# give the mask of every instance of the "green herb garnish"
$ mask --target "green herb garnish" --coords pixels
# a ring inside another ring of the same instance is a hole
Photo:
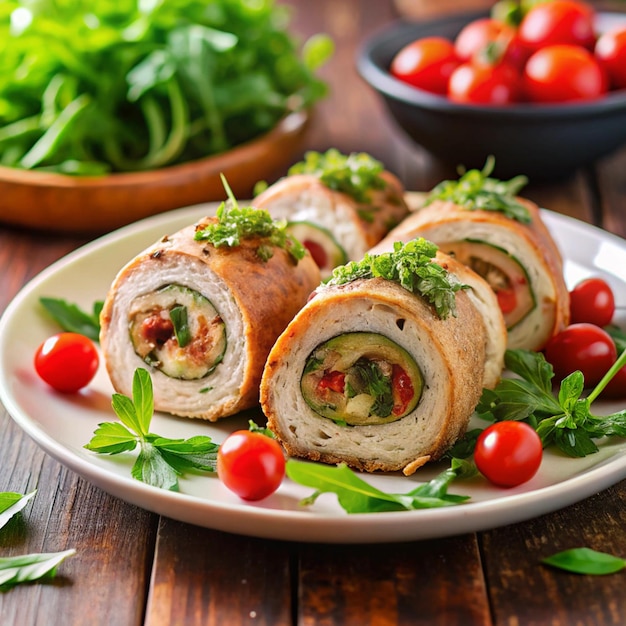
[[[190,342],[192,337],[188,322],[188,315],[187,306],[180,305],[172,308],[169,312],[170,319],[172,322],[176,339],[179,347],[183,348]]]
[[[585,547],[566,550],[553,555],[542,560],[542,563],[560,569],[579,574],[596,575],[602,575],[611,574],[622,570],[626,568],[626,560],[607,553],[596,551]]]
[[[455,296],[456,292],[467,287],[455,281],[443,267],[432,261],[438,249],[436,245],[420,237],[406,243],[394,242],[394,251],[377,255],[368,254],[359,262],[354,261],[334,269],[332,276],[325,284],[326,286],[346,284],[355,280],[379,277],[398,283],[410,292],[419,294],[435,307],[438,316],[444,320],[449,314],[456,315],[456,307]]]
[[[617,371],[626,364],[626,351],[624,351],[600,382],[587,397],[582,397],[584,386],[584,376],[579,370],[574,372],[561,381],[557,397],[552,394],[553,369],[541,353],[522,350],[507,350],[505,357],[505,366],[520,378],[503,378],[493,390],[485,389],[476,410],[481,417],[497,421],[510,420],[524,420],[536,429],[544,446],[554,445],[571,457],[581,457],[599,451],[594,439],[609,436],[626,437],[626,410],[604,416],[597,416],[591,413],[591,405]]]
[[[353,198],[356,202],[366,204],[371,201],[370,194],[371,189],[384,189],[387,184],[381,175],[384,170],[383,164],[366,153],[353,153],[347,156],[334,149],[330,149],[324,153],[310,151],[306,153],[304,161],[294,164],[288,171],[288,175],[301,174],[310,174],[319,178],[324,185],[333,190],[342,192]]]
[[[90,313],[84,311],[75,304],[70,303],[63,299],[47,297],[41,297],[39,301],[48,313],[61,327],[64,331],[74,332],[85,335],[94,341],[99,341],[100,323],[99,316],[103,306],[103,301],[96,301],[93,306],[92,312]]]
[[[25,495],[13,492],[0,492],[0,528],[6,525],[11,518],[24,508],[29,501],[33,498],[37,491],[35,490]]]
[[[111,455],[133,450],[139,445],[140,451],[131,471],[133,477],[152,486],[178,491],[178,477],[187,471],[196,470],[215,472],[218,447],[208,436],[196,436],[186,440],[165,438],[149,432],[150,423],[153,415],[153,390],[150,376],[145,369],[138,368],[135,372],[133,379],[132,400],[121,394],[113,394],[112,405],[121,422],[107,422],[99,424],[92,438],[85,448],[97,453]]]
[[[365,358],[360,358],[353,365],[354,374],[360,379],[363,384],[363,392],[368,394],[374,398],[374,402],[369,413],[382,417],[386,417],[390,415],[393,409],[394,403],[391,384],[391,378],[383,374],[380,368],[376,363]]]
[[[337,495],[338,502],[347,513],[369,513],[445,507],[459,504],[468,500],[469,496],[447,494],[449,485],[455,479],[466,475],[468,466],[462,462],[453,459],[451,467],[441,473],[432,480],[405,494],[389,494],[374,487],[358,476],[343,463],[337,466],[321,465],[289,459],[286,465],[286,473],[293,481],[316,490],[313,494],[301,502],[305,505],[310,505],[323,493],[333,493]]]
[[[528,208],[518,201],[516,197],[521,189],[527,184],[528,180],[525,176],[518,176],[506,182],[489,177],[496,161],[490,156],[482,170],[473,169],[466,172],[457,180],[447,180],[440,183],[430,192],[424,204],[426,206],[437,200],[451,201],[467,210],[480,210],[501,212],[509,218],[516,220],[522,223],[531,223],[531,218]]]
[[[287,220],[273,220],[268,211],[251,207],[244,207],[240,208],[226,180],[222,174],[222,181],[229,197],[230,207],[224,201],[217,210],[217,222],[211,223],[196,231],[194,239],[207,241],[216,247],[226,246],[231,247],[239,246],[242,239],[253,238],[259,238],[267,240],[259,246],[257,252],[262,261],[267,261],[273,254],[272,246],[284,248],[297,262],[305,256],[306,250],[302,244],[287,232]]]

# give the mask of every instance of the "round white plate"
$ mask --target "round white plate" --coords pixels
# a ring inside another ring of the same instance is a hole
[[[528,519],[579,501],[626,478],[626,440],[604,442],[599,453],[580,459],[570,459],[548,449],[538,473],[531,481],[515,489],[499,489],[480,479],[454,482],[450,492],[472,496],[467,504],[445,508],[405,512],[347,515],[339,506],[334,495],[324,494],[312,507],[302,507],[298,502],[313,491],[286,480],[274,495],[256,504],[246,503],[227,490],[214,475],[196,475],[180,479],[180,492],[161,491],[133,479],[130,474],[134,453],[113,456],[100,455],[84,450],[99,422],[116,420],[109,403],[113,390],[102,365],[92,385],[77,395],[58,395],[37,378],[31,362],[36,349],[43,340],[60,329],[44,315],[38,301],[41,296],[61,297],[86,309],[103,298],[117,270],[149,244],[215,210],[215,205],[204,205],[171,212],[133,224],[84,246],[48,268],[32,281],[11,302],[0,321],[0,398],[18,425],[54,458],[103,490],[140,507],[174,519],[219,530],[281,540],[342,543],[403,541],[439,537],[487,529]],[[566,278],[569,286],[588,275],[600,275],[610,282],[618,297],[622,316],[626,314],[626,241],[570,218],[545,211],[545,219],[564,254]],[[255,416],[255,411],[213,424],[156,413],[150,431],[169,437],[187,437],[204,433],[220,443],[230,431],[247,426],[247,419]],[[386,492],[405,493],[445,469],[444,465],[423,468],[410,478],[397,474],[364,476]],[[598,415],[621,409],[623,405],[598,402],[593,406]]]

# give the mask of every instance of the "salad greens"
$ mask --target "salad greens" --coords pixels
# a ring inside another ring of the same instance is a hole
[[[218,447],[208,436],[197,436],[186,439],[169,439],[149,432],[154,410],[152,382],[149,373],[144,368],[138,368],[134,373],[132,389],[132,400],[122,394],[114,394],[112,398],[112,406],[120,421],[100,423],[91,440],[83,447],[96,453],[112,455],[134,450],[139,445],[140,451],[131,471],[132,477],[155,487],[178,491],[178,476],[192,470],[215,472]]]
[[[334,285],[342,285],[363,278],[367,279],[379,277],[396,282],[412,293],[418,293],[434,306],[438,316],[443,319],[456,313],[455,293],[466,286],[452,280],[449,273],[440,265],[433,261],[438,249],[436,245],[423,238],[418,238],[405,243],[395,242],[393,251],[376,255],[366,254],[360,262],[352,261],[345,265],[335,268],[332,275],[321,288]]]
[[[525,223],[530,223],[531,217],[527,207],[518,201],[516,197],[520,191],[527,183],[528,179],[523,176],[518,176],[508,181],[502,181],[489,177],[495,164],[493,157],[489,157],[482,171],[475,169],[466,172],[457,180],[446,180],[435,186],[426,199],[424,207],[436,200],[450,201],[468,210],[499,211],[509,218]]]
[[[309,107],[326,94],[327,86],[314,73],[334,51],[332,41],[325,35],[314,36],[301,47],[288,30],[290,8],[277,5],[274,0],[179,0],[175,2],[152,0],[97,0],[73,2],[52,0],[5,0],[0,13],[0,52],[3,62],[0,78],[0,165],[21,168],[35,168],[76,175],[97,175],[112,171],[134,171],[151,169],[219,153],[269,131],[288,112]]]

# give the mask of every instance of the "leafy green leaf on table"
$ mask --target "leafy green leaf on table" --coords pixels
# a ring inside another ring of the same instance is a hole
[[[73,549],[60,552],[50,553],[30,554],[12,557],[0,557],[0,591],[5,591],[18,584],[51,578],[55,575],[59,564],[68,557],[74,555],[76,551]]]
[[[585,547],[566,550],[555,554],[542,560],[544,564],[578,574],[601,575],[611,574],[626,568],[626,560],[607,553],[596,551]]]
[[[59,325],[64,331],[73,332],[85,335],[97,343],[99,339],[100,325],[99,316],[103,306],[103,301],[94,302],[92,313],[85,312],[75,304],[59,298],[41,297],[39,301],[48,313]]]
[[[435,508],[454,505],[466,501],[470,497],[447,494],[447,490],[452,480],[457,477],[462,470],[460,464],[455,464],[430,482],[419,486],[408,494],[391,494],[381,491],[362,479],[344,464],[336,466],[322,465],[289,459],[286,465],[286,473],[293,481],[316,490],[311,496],[302,502],[309,505],[322,493],[335,493],[343,509],[350,514]]]
[[[36,490],[24,495],[13,492],[0,492],[0,528],[6,525],[11,518],[24,508],[29,501],[33,498],[37,491]]]

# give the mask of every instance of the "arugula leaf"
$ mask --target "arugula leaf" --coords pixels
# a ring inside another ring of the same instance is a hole
[[[626,568],[626,560],[607,553],[597,551],[584,547],[562,551],[542,560],[544,564],[571,572],[580,574],[597,575],[604,575],[617,572]]]
[[[6,525],[11,518],[24,508],[29,501],[33,498],[37,491],[36,490],[24,495],[13,492],[0,492],[0,528]]]
[[[459,283],[440,265],[432,261],[438,249],[436,245],[423,238],[418,238],[405,243],[395,242],[393,251],[376,255],[366,254],[360,262],[354,261],[334,269],[331,277],[320,288],[345,284],[360,279],[369,279],[379,277],[396,282],[409,291],[420,294],[434,307],[439,317],[444,319],[450,315],[456,315],[455,292],[468,287]]]
[[[431,191],[425,202],[424,207],[436,200],[450,201],[468,210],[474,210],[495,211],[503,213],[507,217],[523,223],[531,223],[531,217],[527,207],[516,199],[519,192],[527,183],[528,179],[522,175],[505,182],[489,177],[493,169],[496,161],[493,157],[489,157],[482,171],[475,169],[466,172],[457,180],[447,180],[440,183]]]
[[[60,552],[50,553],[30,554],[12,557],[0,557],[0,591],[5,591],[20,583],[31,582],[43,579],[52,578],[56,573],[57,568],[60,563],[68,557],[74,555],[76,551],[73,549]]]
[[[357,202],[366,204],[371,202],[371,190],[383,189],[388,185],[381,175],[384,171],[384,165],[366,153],[353,153],[346,155],[340,153],[337,149],[331,148],[324,153],[309,151],[305,153],[304,160],[291,166],[288,171],[288,175],[303,174],[310,174],[318,177],[323,184],[330,189],[347,194]]]
[[[242,239],[255,238],[266,239],[270,246],[263,244],[259,246],[258,253],[262,261],[267,261],[273,254],[272,245],[284,249],[297,261],[303,258],[306,254],[306,250],[301,242],[288,233],[286,220],[274,220],[268,211],[251,207],[244,207],[240,208],[223,174],[222,181],[229,197],[231,207],[224,203],[219,206],[216,213],[217,222],[213,222],[197,230],[194,236],[196,240],[208,241],[216,247],[226,246],[231,247],[236,247],[240,245]]]
[[[82,334],[97,342],[99,341],[100,323],[99,316],[103,306],[103,301],[98,301],[94,303],[92,312],[88,313],[84,311],[75,304],[70,303],[63,299],[47,297],[40,297],[39,301],[48,313],[61,327],[65,331]]]
[[[307,505],[311,504],[323,493],[333,493],[337,495],[338,502],[347,513],[366,513],[434,508],[456,505],[468,500],[468,496],[453,495],[446,493],[451,481],[466,471],[466,466],[454,460],[451,467],[429,482],[419,486],[408,494],[388,494],[374,487],[359,477],[343,463],[337,466],[321,465],[289,459],[286,464],[286,474],[295,482],[317,490],[302,502]]]
[[[177,477],[191,470],[215,472],[218,447],[208,436],[195,436],[186,440],[165,438],[150,432],[150,425],[154,412],[153,389],[149,373],[144,368],[137,368],[134,373],[132,388],[132,400],[122,394],[112,394],[112,406],[121,423],[117,422],[106,422],[99,424],[93,436],[85,448],[96,453],[113,455],[133,451],[139,446],[139,453],[131,470],[131,476],[152,486],[177,491],[179,487]]]

